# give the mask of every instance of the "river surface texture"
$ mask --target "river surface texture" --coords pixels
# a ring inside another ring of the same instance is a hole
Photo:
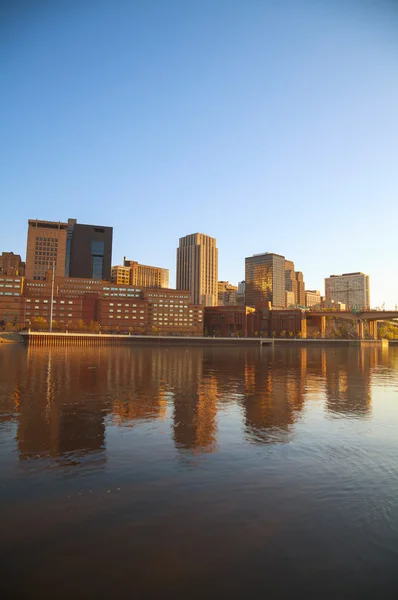
[[[0,345],[0,589],[2,598],[380,598],[398,598],[398,348],[354,347],[197,348],[29,348],[19,345]]]

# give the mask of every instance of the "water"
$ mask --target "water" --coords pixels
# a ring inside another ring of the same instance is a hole
[[[0,547],[1,591],[18,598],[134,597],[139,598],[284,598],[297,597],[344,598],[398,598],[398,348],[262,348],[142,348],[54,349],[1,345],[0,350]]]

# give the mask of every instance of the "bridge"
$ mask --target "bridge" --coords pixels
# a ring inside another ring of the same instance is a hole
[[[357,334],[360,339],[364,339],[365,335],[365,322],[368,323],[369,334],[373,339],[377,339],[377,322],[380,321],[398,319],[398,311],[378,311],[374,310],[354,311],[339,311],[338,310],[309,310],[305,311],[303,316],[305,321],[302,325],[302,334],[306,336],[307,323],[307,319],[311,317],[311,321],[319,322],[319,327],[321,338],[325,338],[326,328],[326,317],[332,317],[345,320],[356,323]]]

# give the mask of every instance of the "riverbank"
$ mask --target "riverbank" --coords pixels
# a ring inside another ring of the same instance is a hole
[[[0,332],[0,344],[4,343],[8,344],[13,343],[22,343],[24,342],[24,338],[17,333],[15,332]]]
[[[255,346],[259,347],[281,345],[319,345],[324,346],[337,345],[372,346],[376,345],[383,346],[388,346],[388,340],[358,340],[336,339],[312,339],[290,338],[252,338],[184,336],[134,335],[112,334],[66,333],[52,332],[24,332],[20,334],[7,334],[16,336],[17,342],[21,340],[31,345],[53,345],[62,346],[66,345],[89,346],[118,345],[129,345],[133,346],[142,345],[195,346],[199,345],[230,346]]]

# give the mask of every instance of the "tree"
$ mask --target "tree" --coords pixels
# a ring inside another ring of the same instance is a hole
[[[48,329],[48,325],[47,320],[43,317],[38,317],[40,316],[36,317],[32,317],[31,322],[31,328],[34,330],[44,330]]]
[[[284,330],[283,329],[280,333],[280,337],[286,337],[286,331]]]
[[[89,325],[89,328],[92,333],[98,333],[99,329],[99,324],[97,321],[93,320],[92,320]]]
[[[87,326],[85,322],[81,319],[77,321],[76,326],[75,326],[78,331],[85,331],[87,330]]]

